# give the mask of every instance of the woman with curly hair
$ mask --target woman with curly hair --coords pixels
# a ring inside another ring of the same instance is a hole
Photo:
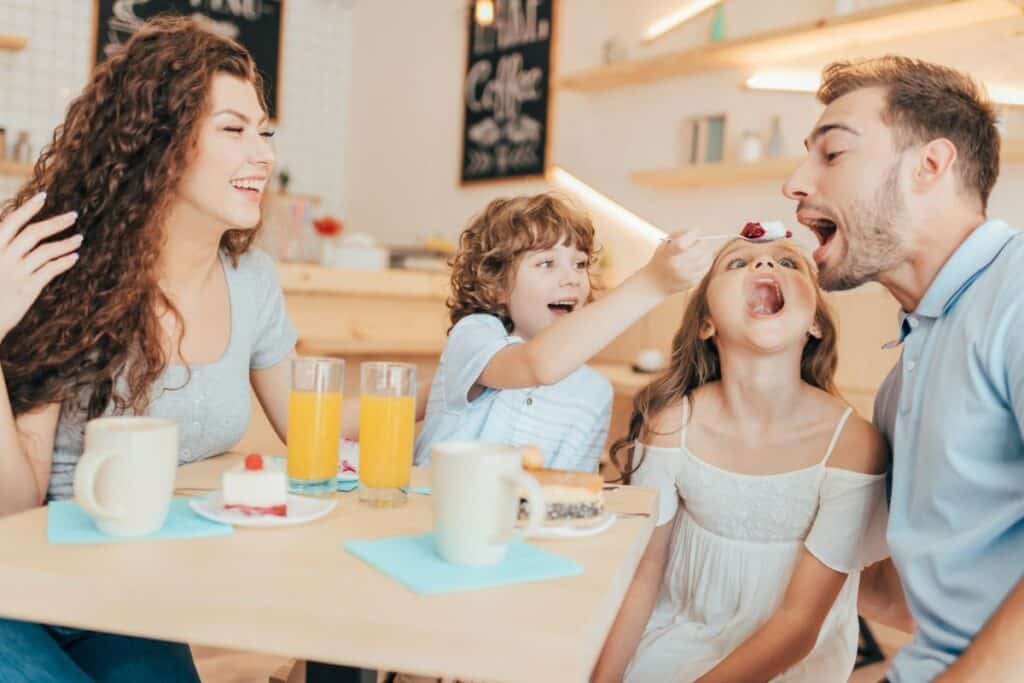
[[[238,44],[213,34],[191,19],[165,18],[149,22],[127,44],[122,52],[99,66],[37,162],[30,180],[0,212],[0,407],[0,514],[8,514],[72,495],[73,470],[82,452],[85,421],[107,414],[147,414],[174,420],[180,428],[180,463],[194,461],[229,449],[244,435],[249,418],[251,385],[279,436],[286,438],[288,363],[296,338],[270,258],[251,247],[261,218],[260,202],[275,160],[259,78],[251,56]],[[188,646],[0,619],[0,681],[198,681]]]

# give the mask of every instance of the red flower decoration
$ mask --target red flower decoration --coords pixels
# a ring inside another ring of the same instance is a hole
[[[317,233],[324,237],[335,237],[341,234],[344,228],[343,224],[337,219],[331,216],[324,216],[313,221],[313,226]]]

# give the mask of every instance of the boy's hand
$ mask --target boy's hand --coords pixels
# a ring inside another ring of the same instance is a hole
[[[651,259],[643,269],[657,287],[667,295],[684,291],[698,284],[710,268],[713,258],[713,254],[710,248],[698,242],[698,233],[691,231],[681,231],[672,234],[659,245]]]

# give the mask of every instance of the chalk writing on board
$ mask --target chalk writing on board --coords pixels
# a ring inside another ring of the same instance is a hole
[[[548,129],[548,103],[550,74],[553,0],[498,0],[494,25],[484,27],[477,24],[470,13],[469,57],[464,82],[464,122],[462,180],[466,181],[534,175],[545,172]]]
[[[101,62],[117,52],[143,25],[147,19],[160,15],[171,14],[193,17],[209,30],[239,42],[251,53],[264,81],[266,95],[271,116],[276,118],[279,73],[282,0],[96,0],[97,26],[94,55],[96,63]]]

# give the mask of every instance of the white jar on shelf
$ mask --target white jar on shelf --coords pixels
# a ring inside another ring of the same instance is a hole
[[[363,233],[353,233],[345,235],[341,240],[332,239],[324,241],[321,257],[321,264],[326,266],[344,270],[373,271],[379,271],[387,269],[389,265],[389,251],[376,245],[370,235]]]
[[[740,161],[747,163],[753,163],[761,160],[763,152],[763,143],[761,137],[756,131],[748,130],[743,133],[740,148]]]

